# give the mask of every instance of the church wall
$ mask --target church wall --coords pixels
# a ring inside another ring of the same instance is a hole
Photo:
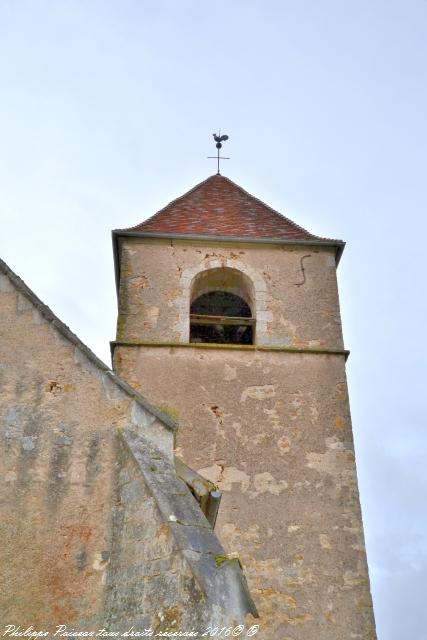
[[[347,638],[366,640],[375,638],[372,608],[359,502],[345,370],[344,355],[333,354],[253,351],[237,347],[195,347],[115,346],[115,367],[134,387],[143,389],[154,402],[165,406],[178,417],[180,425],[177,436],[178,453],[188,464],[218,485],[223,494],[216,530],[224,546],[230,551],[237,551],[243,563],[251,592],[261,616],[259,637],[263,640],[341,640]]]
[[[0,618],[4,624],[31,625],[48,631],[60,623],[90,629],[103,624],[106,572],[112,553],[111,520],[116,458],[116,430],[125,427],[143,428],[146,436],[158,441],[158,445],[171,457],[173,436],[158,420],[111,380],[111,373],[102,370],[76,343],[65,337],[60,324],[47,309],[48,320],[39,310],[44,306],[21,293],[7,275],[0,275],[0,434],[2,445],[0,459],[1,484],[0,489],[0,562],[3,585],[0,606]]]
[[[120,291],[117,341],[176,342],[189,342],[189,313],[191,281],[203,270],[224,267],[240,270],[253,282],[256,323],[256,342],[260,345],[341,349],[343,345],[336,278],[335,257],[333,248],[291,246],[287,245],[199,242],[176,240],[133,238],[122,238]]]

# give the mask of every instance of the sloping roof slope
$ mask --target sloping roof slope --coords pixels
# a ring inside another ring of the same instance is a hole
[[[247,192],[228,178],[220,175],[213,175],[197,185],[182,196],[174,200],[147,220],[133,227],[121,231],[179,235],[214,236],[255,239],[266,238],[288,240],[325,240],[312,234]]]

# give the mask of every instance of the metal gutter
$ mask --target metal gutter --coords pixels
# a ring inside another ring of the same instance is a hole
[[[179,458],[175,456],[175,465],[177,476],[186,483],[192,493],[199,504],[202,511],[211,525],[212,529],[214,529],[221,500],[222,494],[218,489],[215,484],[205,478],[189,467]]]

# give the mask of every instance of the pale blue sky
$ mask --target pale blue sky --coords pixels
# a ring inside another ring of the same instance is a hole
[[[346,347],[351,348],[348,370],[361,493],[379,640],[426,640],[427,621],[426,430],[426,293],[425,274],[427,115],[427,2],[423,0],[323,0],[228,0],[50,1],[0,0],[0,255],[71,328],[108,363],[108,341],[114,337],[115,301],[110,229],[134,225],[215,171],[211,133],[219,128],[230,136],[223,173],[315,234],[347,240],[339,276]]]

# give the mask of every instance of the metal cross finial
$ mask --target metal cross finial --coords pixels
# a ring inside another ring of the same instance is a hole
[[[207,158],[212,159],[217,159],[217,175],[220,175],[220,160],[223,159],[231,159],[227,157],[221,157],[220,154],[220,150],[222,147],[222,142],[224,142],[229,139],[229,135],[223,135],[214,133],[212,134],[216,143],[217,152],[217,156],[210,156]]]

